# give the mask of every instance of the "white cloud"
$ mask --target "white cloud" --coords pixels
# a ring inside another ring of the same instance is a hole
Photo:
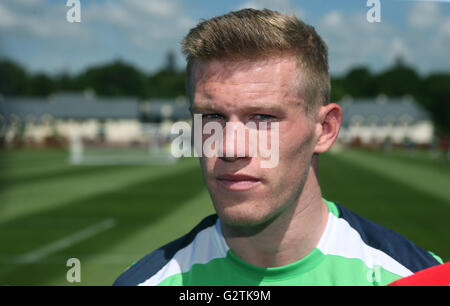
[[[126,7],[131,7],[139,11],[141,11],[149,15],[154,15],[161,16],[166,18],[171,17],[179,10],[178,3],[171,1],[152,1],[130,0],[125,0],[124,3]]]
[[[3,0],[2,2],[8,6],[11,7],[18,8],[22,10],[33,10],[35,9],[43,6],[45,2],[45,0]]]
[[[0,4],[0,32],[4,37],[9,36],[15,36],[18,38],[25,37],[30,38],[54,39],[69,38],[71,39],[76,38],[83,41],[89,37],[90,33],[83,27],[68,23],[66,20],[66,9],[65,5],[48,7],[40,6],[43,2],[40,0],[33,0],[27,3],[25,0],[17,1],[5,0],[3,4]]]
[[[386,55],[386,50],[390,50],[389,40],[394,30],[391,25],[386,22],[376,23],[369,23],[366,19],[366,15],[362,13],[349,15],[337,10],[328,13],[319,20],[316,28],[329,47],[330,72],[339,74],[345,72],[349,67],[360,64],[366,64],[383,63],[392,55]]]
[[[439,28],[439,35],[442,36],[450,41],[450,18],[446,18],[448,19],[444,20]]]
[[[398,57],[400,57],[407,61],[411,62],[413,59],[412,52],[403,39],[399,37],[394,37],[388,44],[386,50],[386,57],[390,62],[394,62]]]
[[[3,52],[8,52],[33,69],[58,70],[62,66],[78,70],[98,61],[105,62],[118,57],[150,70],[157,69],[164,58],[165,52],[170,49],[177,51],[181,60],[179,42],[189,29],[197,23],[184,7],[188,3],[181,0],[130,0],[95,2],[82,1],[82,22],[70,24],[65,19],[67,10],[66,1],[22,0],[0,0],[0,46]],[[406,14],[408,27],[392,23],[383,17],[381,23],[369,23],[366,19],[366,10],[350,13],[338,10],[330,11],[317,20],[307,21],[313,25],[328,44],[330,56],[330,68],[333,73],[343,73],[356,64],[364,64],[376,69],[380,69],[389,66],[398,55],[402,55],[408,63],[412,63],[424,71],[435,69],[450,69],[447,53],[450,48],[450,17],[446,16],[438,9],[444,4],[413,2]],[[272,9],[289,14],[294,13],[304,20],[307,12],[293,0],[249,0],[234,9],[247,7]],[[18,55],[16,50],[30,50]]]
[[[423,2],[437,2],[437,3],[441,2],[445,3],[445,2],[449,3],[450,1],[450,0],[410,0],[408,1]]]
[[[68,8],[65,0],[55,1],[33,0],[1,0],[0,7],[0,53],[14,57],[33,71],[37,70],[56,71],[69,67],[78,71],[91,64],[100,61],[105,62],[115,59],[120,58],[149,70],[159,68],[167,50],[171,49],[179,52],[178,58],[182,59],[178,43],[187,32],[195,23],[191,16],[187,16],[181,0],[131,0],[96,2],[81,1],[81,23],[70,23],[66,21],[66,15]],[[24,50],[33,50],[32,53]]]
[[[421,72],[426,73],[437,70],[450,70],[450,64],[447,53],[450,48],[450,17],[443,16],[439,9],[439,4],[433,3],[413,3],[407,14],[409,26],[394,24],[384,19],[379,23],[368,23],[363,13],[346,14],[340,11],[332,11],[325,15],[318,23],[317,30],[329,46],[330,62],[330,70],[336,74],[345,73],[352,65],[367,65],[377,71],[389,66],[400,56],[409,64],[413,66]]]
[[[429,70],[450,71],[450,63],[448,60],[448,51],[450,48],[450,16],[444,15],[442,9],[443,4],[436,2],[422,2],[420,3],[414,3],[408,13],[408,23],[410,27],[410,33],[408,42],[413,46],[413,57],[416,62],[422,66],[426,66]]]
[[[0,3],[0,29],[4,28],[8,28],[12,27],[16,24],[16,20],[18,20],[14,17],[14,13],[7,8],[4,4]]]
[[[85,8],[82,11],[82,16],[83,20],[91,25],[103,24],[109,26],[115,26],[123,28],[136,27],[139,25],[139,18],[136,18],[130,11],[123,6],[123,1],[122,3],[112,2],[107,2],[103,4],[94,3]],[[95,31],[95,27],[91,30]]]
[[[118,2],[108,2],[104,4],[100,4],[94,3],[85,9],[84,15],[87,20],[95,24],[107,24],[116,30],[125,43],[130,43],[136,47],[143,48],[153,48],[167,45],[181,39],[180,33],[186,33],[189,28],[194,25],[194,21],[189,17],[184,15],[184,11],[181,2],[177,0],[173,0],[161,2],[155,0],[149,1],[129,0]],[[154,43],[157,39],[157,44]]]
[[[338,11],[333,11],[329,13],[322,19],[322,26],[328,29],[332,29],[338,26],[341,26],[343,22],[344,17],[342,13]]]
[[[409,25],[415,28],[427,28],[436,26],[440,24],[443,18],[439,10],[439,5],[434,2],[421,2],[414,4],[409,13],[408,17],[408,21]]]
[[[13,2],[21,6],[26,7],[36,7],[42,5],[44,2],[44,0],[16,0]]]
[[[236,10],[247,8],[259,9],[263,9],[265,8],[275,10],[288,15],[295,14],[299,18],[305,18],[306,14],[304,10],[298,6],[293,4],[290,0],[249,0],[238,6]]]

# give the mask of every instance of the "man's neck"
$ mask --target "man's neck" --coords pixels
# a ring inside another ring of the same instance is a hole
[[[266,224],[253,227],[231,226],[222,223],[222,230],[227,243],[233,252],[240,258],[246,262],[256,266],[265,267],[277,267],[286,265],[297,261],[309,254],[315,248],[319,241],[326,226],[328,217],[328,209],[322,198],[319,184],[316,175],[316,171],[310,170],[302,191],[297,201]]]

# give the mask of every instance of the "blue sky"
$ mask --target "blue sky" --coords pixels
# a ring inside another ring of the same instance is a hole
[[[137,66],[147,72],[153,72],[162,66],[167,50],[177,51],[177,61],[180,68],[184,66],[184,60],[180,52],[179,41],[200,19],[220,15],[229,11],[247,7],[275,9],[285,13],[293,13],[315,27],[329,46],[330,70],[332,74],[342,74],[355,65],[365,65],[375,72],[385,69],[399,56],[423,74],[439,71],[450,72],[450,1],[381,0],[381,23],[369,23],[366,18],[368,8],[365,0],[311,0],[305,1],[283,0],[249,0],[245,1],[191,0],[187,1],[177,0],[81,0],[81,23],[70,23],[66,21],[66,0],[1,0],[0,5],[0,56],[12,58],[33,72],[42,71],[53,74],[62,72],[77,73],[89,66],[120,59]]]

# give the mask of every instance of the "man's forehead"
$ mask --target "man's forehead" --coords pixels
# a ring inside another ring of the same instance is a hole
[[[196,60],[193,71],[194,83],[193,99],[195,108],[203,109],[208,106],[211,110],[216,103],[226,108],[229,103],[231,108],[253,105],[255,109],[271,103],[278,106],[285,105],[305,105],[305,96],[303,83],[305,79],[299,69],[297,57],[290,54],[283,54],[279,56],[274,56],[249,60],[224,59]],[[237,106],[236,101],[241,101]]]
[[[208,111],[219,111],[217,110],[232,108],[237,107],[242,110],[249,111],[264,111],[262,110],[271,111],[276,111],[280,110],[280,106],[283,104],[288,103],[288,101],[282,101],[285,102],[281,104],[276,102],[270,103],[261,101],[249,100],[248,103],[241,103],[238,105],[233,104],[227,105],[227,102],[220,103],[216,103],[212,100],[204,99],[200,99],[195,102],[193,106],[190,107],[191,111],[195,112]]]
[[[259,82],[264,82],[271,83],[283,76],[292,78],[292,76],[298,74],[298,68],[296,56],[288,55],[282,55],[280,56],[274,56],[266,58],[246,59],[232,59],[226,58],[222,59],[200,60],[196,60],[193,67],[194,77],[196,82],[207,80],[211,82],[216,81],[225,81],[241,83],[247,81],[252,81],[251,77],[256,77]]]

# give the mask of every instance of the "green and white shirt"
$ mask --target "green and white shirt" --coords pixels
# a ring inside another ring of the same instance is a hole
[[[221,231],[220,220],[217,215],[212,215],[202,220],[191,232],[151,253],[132,266],[117,279],[114,285],[161,285],[165,286],[178,285],[325,285],[385,285],[395,280],[412,274],[420,270],[443,263],[439,258],[417,246],[407,239],[350,211],[338,204],[325,200],[329,210],[327,226],[317,246],[305,257],[296,262],[282,267],[264,268],[251,265],[238,258],[228,246]]]

